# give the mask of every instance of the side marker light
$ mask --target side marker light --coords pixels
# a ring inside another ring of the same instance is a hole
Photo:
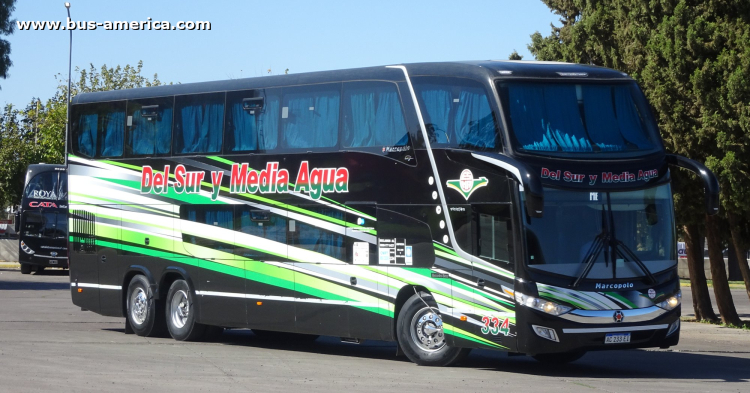
[[[81,293],[82,292],[82,288],[78,288],[78,293]]]
[[[461,315],[460,318],[461,321],[467,321],[467,317],[463,315]]]
[[[256,303],[259,307],[260,306],[263,304],[261,301],[257,301]]]

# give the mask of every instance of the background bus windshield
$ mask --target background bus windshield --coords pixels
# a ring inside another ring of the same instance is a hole
[[[565,83],[508,82],[499,84],[499,90],[503,97],[504,106],[517,150],[529,153],[564,156],[581,156],[606,154],[610,156],[641,154],[654,151],[659,148],[656,128],[642,94],[635,82],[621,83]]]
[[[527,218],[525,231],[529,255],[527,259],[528,266],[533,269],[573,277],[579,276],[584,268],[587,255],[599,235],[608,234],[623,244],[614,254],[607,246],[597,256],[587,279],[627,278],[642,277],[646,275],[628,253],[632,252],[654,274],[674,266],[676,262],[676,247],[673,223],[672,197],[669,183],[651,189],[623,192],[592,192],[566,191],[546,188],[543,218]]]

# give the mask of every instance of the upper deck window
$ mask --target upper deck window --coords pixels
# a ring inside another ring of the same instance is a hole
[[[338,133],[341,84],[329,84],[331,85],[305,86],[284,89],[283,104],[281,111],[281,120],[284,142],[282,147],[291,148],[324,148],[336,146],[338,139]]]
[[[466,79],[429,77],[417,77],[413,80],[431,144],[435,147],[448,147],[463,148],[475,150],[493,150],[499,148],[499,143],[495,117],[484,87],[478,82]]]
[[[181,154],[216,153],[221,152],[224,114],[224,93],[207,94],[186,96],[178,96],[175,103],[176,111],[175,115],[174,146],[174,153]]]
[[[127,105],[128,111],[127,125],[128,129],[127,148],[132,155],[139,156],[165,155],[170,153],[171,146],[173,111],[173,97],[141,100],[130,100]]]
[[[95,104],[77,105],[73,116],[73,144],[75,153],[88,157],[122,157],[123,149],[125,122],[125,101]]]
[[[354,148],[390,146],[405,146],[408,141],[408,135],[404,119],[398,91],[395,84],[387,82],[351,82],[344,84],[343,115],[343,141],[345,146]]]
[[[227,117],[225,129],[226,152],[262,151],[271,150],[277,147],[278,140],[280,113],[280,89],[266,89],[260,90],[230,92],[227,96]]]
[[[645,100],[634,82],[619,83],[501,82],[499,88],[509,121],[510,130],[516,141],[516,150],[530,153],[558,155],[615,154],[624,155],[656,151],[660,147],[655,125],[649,114]]]

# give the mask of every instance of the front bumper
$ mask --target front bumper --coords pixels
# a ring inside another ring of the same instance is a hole
[[[624,315],[622,322],[615,322],[615,314],[618,310],[595,311],[596,312],[579,310],[560,316],[553,316],[521,306],[517,311],[519,346],[519,352],[531,355],[545,353],[555,353],[577,351],[615,350],[656,347],[663,348],[676,345],[679,341],[679,328],[669,334],[670,328],[680,318],[681,306],[670,311],[666,311],[655,307],[629,310],[619,310]],[[630,343],[605,344],[605,335],[614,333],[631,333]],[[554,329],[559,343],[538,336],[532,327],[534,325]]]

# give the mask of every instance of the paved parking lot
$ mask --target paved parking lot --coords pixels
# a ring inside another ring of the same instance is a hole
[[[59,270],[46,271],[41,274],[21,275],[18,270],[0,269],[0,391],[73,391],[78,392],[101,391],[232,391],[372,391],[395,392],[428,391],[432,392],[549,391],[590,391],[624,392],[641,391],[680,392],[715,391],[750,392],[750,332],[694,323],[683,323],[681,344],[669,350],[639,350],[590,353],[577,362],[567,366],[547,367],[527,357],[510,357],[500,352],[476,351],[459,367],[437,369],[417,366],[395,356],[395,344],[382,342],[367,342],[361,345],[343,344],[332,338],[323,338],[305,345],[262,340],[247,330],[228,331],[212,342],[185,343],[166,338],[145,338],[123,334],[124,320],[81,311],[70,302],[67,272]]]

